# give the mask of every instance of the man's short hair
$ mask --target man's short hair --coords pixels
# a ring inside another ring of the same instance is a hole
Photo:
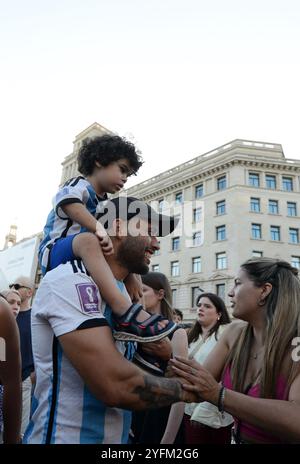
[[[23,286],[33,290],[35,286],[35,285],[32,279],[26,276],[19,276],[18,278],[14,279],[14,283],[19,284]]]
[[[101,202],[101,207],[102,209],[97,216],[97,218],[105,228],[109,230],[112,226],[114,220],[118,218],[127,221],[135,217],[148,221],[154,234],[155,235],[160,237],[165,236],[173,232],[179,221],[179,218],[173,216],[169,216],[158,213],[148,204],[134,197],[122,196]]]

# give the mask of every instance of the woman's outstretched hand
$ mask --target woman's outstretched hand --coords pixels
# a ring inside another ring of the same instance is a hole
[[[174,373],[174,376],[179,377],[181,381],[183,389],[192,394],[185,402],[194,402],[207,401],[217,405],[219,397],[220,386],[211,374],[200,364],[194,360],[180,357],[175,357],[169,361],[170,370]],[[190,400],[193,396],[194,399]]]

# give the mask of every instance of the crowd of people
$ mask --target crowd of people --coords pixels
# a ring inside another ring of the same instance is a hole
[[[149,271],[151,256],[159,247],[158,237],[170,234],[177,226],[178,218],[157,213],[146,203],[136,198],[121,196],[107,197],[120,191],[130,175],[137,173],[142,161],[133,144],[117,136],[105,135],[85,142],[79,153],[78,168],[81,175],[68,181],[57,193],[45,227],[39,255],[43,278],[34,296],[34,282],[20,275],[0,296],[0,338],[6,341],[6,362],[0,362],[0,441],[6,443],[53,444],[119,444],[142,443],[163,444],[300,443],[300,363],[293,355],[293,341],[300,336],[300,282],[297,270],[285,261],[271,258],[255,258],[243,263],[237,272],[233,287],[228,294],[232,307],[232,318],[228,313],[224,301],[214,293],[202,292],[197,299],[197,317],[192,327],[186,326],[181,310],[173,308],[170,284],[163,273]]]

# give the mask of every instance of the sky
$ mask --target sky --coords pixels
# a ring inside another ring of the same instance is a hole
[[[113,131],[133,139],[141,151],[145,162],[138,176],[128,182],[128,187],[237,138],[282,144],[285,157],[300,159],[299,132],[300,90],[300,2],[296,0],[125,0],[0,0],[0,128],[1,132],[0,159],[1,172],[0,193],[0,250],[11,223],[17,223],[19,239],[41,231],[60,181],[63,158],[72,152],[75,136],[95,121]]]

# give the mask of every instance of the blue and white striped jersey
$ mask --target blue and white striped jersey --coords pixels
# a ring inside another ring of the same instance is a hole
[[[111,310],[101,298],[98,288],[88,274],[82,262],[78,260],[60,265],[46,274],[36,294],[32,308],[32,341],[35,369],[37,379],[32,401],[32,416],[24,437],[24,443],[35,444],[78,444],[82,443],[89,444],[127,444],[131,421],[131,411],[108,407],[91,393],[76,370],[65,355],[57,337],[78,329],[99,326],[111,325]],[[131,342],[116,342],[116,347],[127,359],[131,360],[135,351],[135,344]],[[117,282],[121,291],[128,296],[125,286],[122,282]],[[101,358],[99,364],[95,365],[95,369],[101,369]]]
[[[86,229],[79,224],[71,220],[63,211],[61,207],[64,205],[72,203],[80,203],[84,204],[88,211],[97,219],[101,202],[107,199],[106,193],[103,198],[99,197],[90,183],[83,176],[78,176],[67,181],[64,185],[58,192],[53,199],[53,208],[49,214],[43,231],[44,235],[39,248],[39,259],[43,274],[45,274],[48,264],[49,254],[51,247],[57,239],[82,232],[86,232]]]

